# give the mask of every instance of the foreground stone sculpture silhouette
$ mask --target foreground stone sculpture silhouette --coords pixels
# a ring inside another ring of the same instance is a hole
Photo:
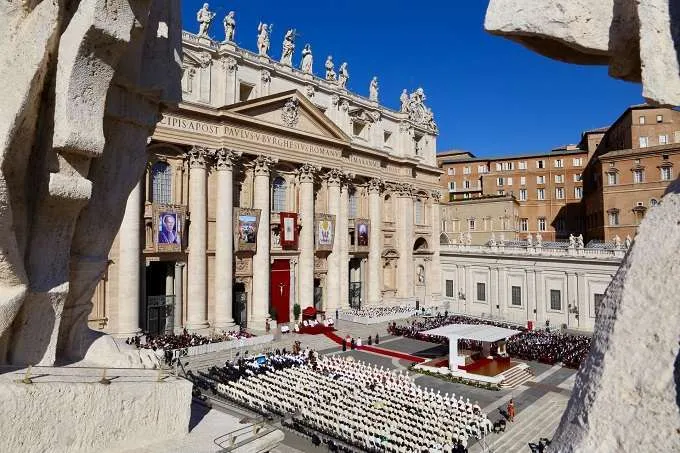
[[[87,364],[122,367],[153,366],[152,358],[133,350],[124,350],[109,337],[88,330],[87,321],[94,289],[107,267],[108,253],[122,219],[127,197],[145,169],[147,140],[157,123],[160,104],[180,101],[181,30],[179,0],[83,0],[68,3],[35,0],[30,2],[3,2],[0,6],[0,72],[2,105],[0,109],[0,284],[0,363],[53,365],[84,360]]]
[[[680,360],[678,338],[680,331],[680,259],[676,251],[680,248],[680,181],[676,181],[668,189],[660,205],[649,212],[640,226],[638,235],[598,310],[592,349],[586,361],[578,373],[573,394],[553,440],[551,452],[634,452],[641,451],[680,452]],[[573,63],[608,65],[611,76],[643,83],[643,96],[653,103],[680,105],[680,79],[678,50],[680,46],[680,4],[667,0],[490,0],[485,26],[491,33],[507,37],[549,57]]]

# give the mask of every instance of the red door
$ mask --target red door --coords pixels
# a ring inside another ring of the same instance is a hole
[[[272,307],[276,310],[277,323],[288,323],[290,319],[290,308],[289,304],[290,288],[290,263],[288,259],[283,259],[279,260],[275,260],[271,267],[271,271],[270,290]]]

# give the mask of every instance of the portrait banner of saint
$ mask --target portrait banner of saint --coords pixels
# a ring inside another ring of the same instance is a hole
[[[162,205],[154,205],[153,210],[154,224],[154,243],[156,251],[161,252],[181,252],[184,242],[183,233],[184,233],[185,209],[183,206]]]
[[[285,249],[296,249],[298,236],[297,231],[297,213],[285,212],[279,212],[280,226],[281,247]]]
[[[315,217],[315,241],[317,250],[326,250],[331,251],[333,247],[335,232],[335,215],[325,214],[317,214]]]
[[[355,219],[355,232],[356,246],[362,248],[367,248],[369,245],[369,235],[370,221],[366,219]]]
[[[261,210],[257,209],[236,208],[234,211],[234,242],[236,251],[251,251],[256,252],[257,248],[257,236]]]

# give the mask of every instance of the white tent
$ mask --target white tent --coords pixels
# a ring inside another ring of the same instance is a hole
[[[521,332],[521,331],[482,324],[478,325],[466,324],[452,324],[422,332],[421,333],[429,335],[445,336],[449,338],[449,366],[452,370],[457,369],[458,365],[464,365],[464,359],[458,358],[458,347],[457,343],[458,339],[467,339],[489,343],[506,339]]]

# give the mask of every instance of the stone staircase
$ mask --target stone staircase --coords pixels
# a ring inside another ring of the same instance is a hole
[[[534,378],[533,370],[528,366],[524,364],[520,364],[502,373],[504,377],[504,379],[501,384],[501,389],[512,389],[516,388],[522,384]]]

